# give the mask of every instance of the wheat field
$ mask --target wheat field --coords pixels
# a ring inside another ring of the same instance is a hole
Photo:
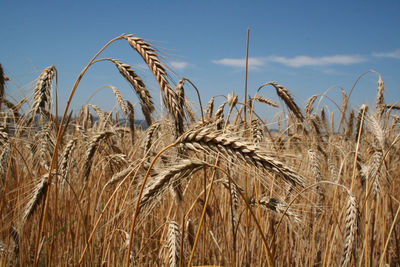
[[[400,266],[400,127],[399,105],[384,101],[384,83],[379,72],[371,71],[377,78],[377,92],[374,106],[363,105],[356,110],[350,109],[349,92],[342,91],[342,101],[335,112],[328,112],[321,103],[325,95],[311,95],[304,108],[299,106],[289,90],[278,82],[267,82],[259,87],[255,96],[241,101],[236,93],[212,97],[205,106],[195,99],[188,99],[184,91],[198,90],[189,78],[181,78],[176,84],[159,56],[159,51],[144,39],[131,35],[121,35],[108,42],[91,60],[75,82],[62,114],[57,113],[57,70],[55,66],[46,67],[37,79],[32,96],[14,101],[7,100],[7,77],[0,65],[0,146],[0,266],[292,266]],[[115,96],[115,110],[104,111],[94,104],[83,105],[75,114],[68,109],[85,71],[98,61],[107,61],[114,65],[125,80],[129,83],[140,106],[132,103],[115,87],[110,87]],[[161,90],[165,114],[156,117],[154,102],[144,82],[132,66],[114,58],[100,58],[102,51],[117,41],[129,43],[133,53],[139,53]],[[262,109],[265,105],[276,108],[276,120],[272,126],[264,121],[254,108]],[[266,87],[272,88],[279,98],[278,104],[263,95]],[[147,128],[135,124],[135,112],[145,118]],[[213,107],[217,97],[224,99],[221,105]]]

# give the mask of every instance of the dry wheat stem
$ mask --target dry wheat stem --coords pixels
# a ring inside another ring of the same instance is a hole
[[[58,147],[61,141],[64,130],[64,125],[72,99],[79,84],[83,76],[94,61],[102,51],[106,48],[112,43],[123,38],[122,35],[111,40],[105,45],[102,47],[81,72],[74,84],[66,104],[57,134],[57,137],[55,147],[52,158],[49,170],[49,174],[47,179],[48,189],[44,197],[44,206],[40,221],[40,228],[38,233],[38,237],[36,241],[35,250],[36,251],[34,261],[34,266],[36,267],[38,262],[38,256],[40,241],[44,228],[45,220],[47,215],[48,203],[48,197],[50,190],[51,185],[50,182],[51,174],[55,167],[57,160],[57,156],[54,156],[58,154]]]

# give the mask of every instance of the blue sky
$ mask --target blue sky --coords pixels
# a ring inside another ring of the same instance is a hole
[[[0,14],[0,61],[6,74],[13,81],[8,83],[6,93],[9,98],[17,100],[30,95],[36,79],[45,67],[55,65],[59,74],[58,80],[60,108],[63,108],[74,82],[85,65],[107,41],[123,33],[131,33],[146,39],[159,49],[163,59],[176,73],[176,81],[183,77],[189,78],[200,90],[203,105],[214,95],[236,92],[243,99],[246,32],[250,28],[248,94],[254,95],[258,87],[265,82],[276,81],[290,90],[298,104],[302,107],[311,95],[324,93],[329,87],[338,86],[349,92],[354,83],[363,72],[373,69],[380,73],[385,83],[385,99],[387,103],[400,102],[400,1],[100,1],[14,1],[2,0]],[[75,110],[88,101],[108,111],[116,105],[110,88],[98,89],[105,85],[117,86],[124,98],[134,103],[139,102],[130,87],[111,63],[103,62],[92,66],[83,79],[73,100],[71,107]],[[101,57],[114,57],[130,65],[144,80],[156,102],[159,102],[160,91],[139,56],[123,41],[118,41],[105,50]],[[378,78],[375,73],[367,73],[358,83],[351,97],[352,108],[357,108],[363,103],[374,105]],[[340,89],[334,88],[328,92],[328,96],[340,104],[341,94]],[[279,101],[271,87],[262,90],[262,96]],[[193,102],[197,102],[192,90],[188,88],[187,93]],[[330,105],[327,100],[320,104]]]

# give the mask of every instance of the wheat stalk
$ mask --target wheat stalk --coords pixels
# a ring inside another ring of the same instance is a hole
[[[185,231],[187,239],[187,240],[191,249],[193,248],[194,241],[195,235],[193,224],[190,218],[186,221]]]

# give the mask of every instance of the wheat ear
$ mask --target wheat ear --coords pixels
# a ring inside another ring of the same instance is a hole
[[[121,109],[124,114],[124,115],[128,115],[129,112],[126,106],[124,99],[123,99],[121,94],[118,89],[114,86],[110,86],[113,92],[117,102]]]
[[[304,121],[304,117],[300,109],[295,102],[289,91],[286,88],[279,84],[275,82],[268,82],[259,87],[258,91],[263,87],[267,85],[272,85],[275,89],[277,94],[284,102],[287,106],[300,121]]]
[[[313,110],[313,105],[318,96],[319,95],[314,95],[312,96],[308,99],[305,109],[306,115],[308,118],[311,114]]]
[[[368,110],[368,106],[364,104],[363,104],[359,110],[357,114],[356,121],[356,133],[354,141],[355,139],[356,143],[360,136],[362,136],[362,130],[363,130],[362,128],[360,133],[360,130],[361,124],[364,125],[364,121],[365,115]]]
[[[304,179],[301,177],[288,167],[281,162],[273,158],[266,156],[266,153],[259,148],[251,143],[242,140],[241,138],[233,136],[230,134],[222,134],[218,132],[212,132],[207,128],[204,129],[198,129],[189,131],[177,139],[176,143],[191,150],[198,151],[203,151],[207,153],[220,153],[228,157],[241,160],[248,164],[256,166],[276,174],[283,178],[285,181],[290,183],[295,186],[296,185],[304,187]]]
[[[76,138],[72,138],[72,139],[68,141],[63,152],[62,157],[60,168],[60,172],[62,179],[63,177],[63,182],[67,180],[67,167],[70,156],[75,148],[78,139]]]
[[[161,124],[157,122],[155,123],[154,123],[147,129],[145,139],[144,137],[144,142],[143,146],[144,148],[143,155],[146,157],[152,145],[154,135],[160,133],[158,132],[161,126]]]
[[[206,111],[205,115],[206,119],[211,119],[214,107],[214,103],[215,97],[212,97],[209,101],[207,105]]]
[[[154,105],[150,94],[141,78],[133,71],[130,65],[121,62],[117,60],[112,58],[106,59],[113,62],[121,74],[131,85],[135,91],[141,102],[142,111],[145,117],[147,124],[151,126],[152,120],[151,114],[154,110]]]
[[[84,178],[86,182],[88,180],[91,169],[91,168],[93,157],[98,146],[100,141],[114,134],[113,133],[113,132],[106,131],[95,135],[90,139],[89,143],[88,148],[85,154],[84,165]]]
[[[169,254],[169,266],[173,267],[177,267],[179,266],[180,246],[180,235],[179,225],[174,221],[169,221],[168,226],[168,239],[167,243]]]
[[[179,106],[178,99],[175,92],[169,82],[167,74],[163,65],[160,61],[158,56],[154,49],[146,42],[141,38],[130,35],[124,35],[123,38],[127,40],[130,46],[138,52],[148,66],[157,81],[160,88],[163,93],[164,102],[170,114],[177,120],[183,117],[183,110]]]
[[[376,108],[378,112],[378,114],[382,115],[384,111],[385,107],[384,102],[384,95],[383,97],[384,89],[384,83],[380,75],[379,74],[378,87],[376,99]]]
[[[48,184],[47,185],[47,180],[48,174],[44,174],[46,175],[41,176],[33,192],[29,201],[25,207],[22,218],[23,223],[24,223],[32,216],[43,197],[46,192]]]
[[[193,159],[191,160],[183,160],[179,163],[163,171],[153,178],[151,183],[144,189],[140,204],[140,208],[147,206],[151,204],[152,200],[156,199],[160,196],[171,186],[177,183],[180,179],[189,177],[193,173],[205,165],[206,164],[198,160]]]
[[[265,209],[270,210],[281,216],[286,216],[286,218],[295,223],[298,224],[300,223],[300,218],[298,214],[293,211],[290,207],[288,209],[288,204],[275,198],[271,198],[268,196],[263,196],[258,200],[259,206]],[[257,204],[256,200],[254,197],[250,199],[249,204],[252,206],[256,206]]]
[[[256,96],[254,99],[254,100],[267,105],[278,108],[280,106],[277,103],[265,97],[261,96]]]
[[[252,123],[252,128],[253,138],[253,142],[256,144],[258,144],[262,142],[264,138],[264,133],[259,119],[253,119],[251,125]]]
[[[40,111],[47,112],[51,112],[52,98],[51,99],[52,92],[51,87],[54,76],[56,72],[56,68],[54,66],[50,66],[43,70],[43,71],[39,77],[34,90],[34,101],[31,109],[33,114],[34,114]]]
[[[357,201],[354,195],[348,190],[348,195],[349,195],[346,208],[345,223],[345,243],[342,255],[341,262],[341,266],[347,266],[350,262],[353,252],[355,245],[355,241],[357,232],[357,228],[358,208]]]

